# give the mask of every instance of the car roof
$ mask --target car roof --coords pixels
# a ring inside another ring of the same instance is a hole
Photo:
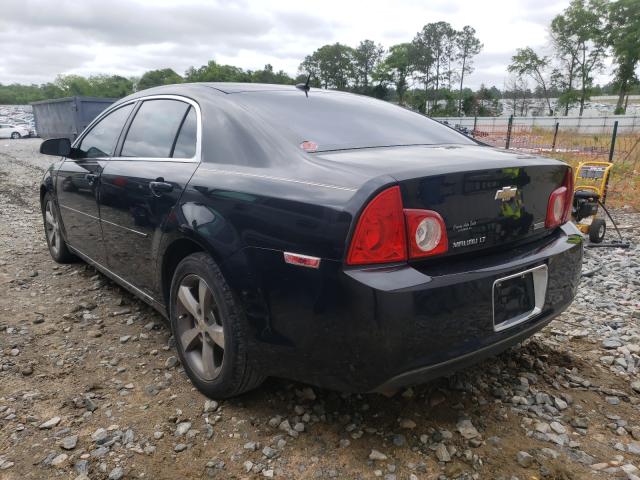
[[[224,93],[254,92],[257,91],[291,91],[295,89],[295,85],[279,84],[246,83],[218,82],[204,82],[200,84],[219,90]]]

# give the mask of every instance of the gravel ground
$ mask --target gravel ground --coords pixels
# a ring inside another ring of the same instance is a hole
[[[640,214],[615,211],[624,233],[633,243],[632,249],[588,249],[584,276],[575,305],[536,336],[499,356],[453,376],[400,392],[391,398],[378,395],[347,395],[271,378],[261,388],[239,398],[222,402],[209,401],[192,387],[176,359],[168,329],[158,314],[85,264],[56,265],[47,254],[36,190],[49,159],[36,154],[39,139],[0,142],[0,419],[0,479],[65,478],[188,478],[395,479],[600,479],[640,477],[640,333]]]

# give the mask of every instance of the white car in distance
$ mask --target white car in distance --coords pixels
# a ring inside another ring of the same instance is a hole
[[[25,126],[21,126],[8,124],[0,124],[0,138],[4,138],[19,139],[23,137],[29,137],[30,133],[29,129]]]

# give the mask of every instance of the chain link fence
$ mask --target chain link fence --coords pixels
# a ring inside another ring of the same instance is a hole
[[[628,205],[640,211],[640,116],[608,116],[604,117],[451,117],[435,119],[494,147],[550,156],[566,161],[574,166],[583,161],[609,161],[615,163],[609,185],[609,201],[615,206]]]

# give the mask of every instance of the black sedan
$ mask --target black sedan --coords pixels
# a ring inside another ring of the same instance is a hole
[[[40,192],[48,246],[55,261],[85,260],[168,317],[181,361],[192,382],[209,397],[226,398],[258,386],[266,376],[278,376],[345,391],[382,391],[425,381],[478,361],[526,338],[550,322],[573,301],[580,275],[582,252],[581,235],[568,220],[572,193],[572,170],[563,162],[486,147],[446,126],[392,104],[352,94],[287,86],[201,83],[159,87],[127,96],[102,113],[72,145],[65,138],[44,141],[41,152],[62,157],[46,171]]]

